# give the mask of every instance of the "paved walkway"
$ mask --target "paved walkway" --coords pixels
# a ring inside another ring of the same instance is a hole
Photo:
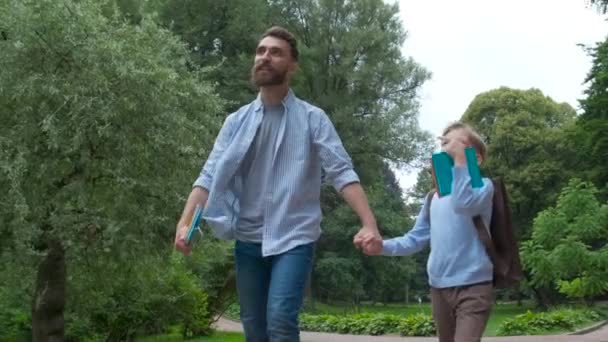
[[[352,335],[309,332],[301,332],[301,338],[302,342],[395,342],[436,342],[437,338],[419,337],[379,336]],[[582,335],[563,335],[541,336],[521,336],[499,337],[488,337],[483,339],[484,342],[581,342],[608,342],[608,325],[604,325],[603,327],[590,333]],[[240,323],[223,318],[220,318],[216,325],[217,329],[223,331],[231,331],[242,332],[242,327]]]

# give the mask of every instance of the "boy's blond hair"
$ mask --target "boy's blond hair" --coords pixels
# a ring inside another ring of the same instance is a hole
[[[442,135],[444,136],[450,132],[454,130],[460,129],[464,131],[466,135],[469,142],[476,151],[481,157],[484,161],[486,158],[486,154],[487,150],[486,146],[481,137],[471,126],[465,123],[457,121],[451,124],[445,128]]]

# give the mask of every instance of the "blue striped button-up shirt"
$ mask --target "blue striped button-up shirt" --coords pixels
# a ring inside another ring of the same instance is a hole
[[[280,126],[272,160],[272,173],[264,196],[259,200],[264,202],[264,214],[262,252],[264,256],[279,254],[289,250],[299,245],[316,241],[320,235],[321,210],[320,205],[320,195],[322,175],[339,191],[348,184],[360,181],[333,125],[324,111],[295,97],[291,89],[282,102],[285,109]],[[194,185],[206,188],[210,194],[202,215],[218,237],[226,239],[234,239],[236,226],[239,215],[239,197],[243,187],[243,180],[237,171],[254,138],[263,116],[263,104],[259,95],[256,100],[228,116],[216,139],[214,146]]]

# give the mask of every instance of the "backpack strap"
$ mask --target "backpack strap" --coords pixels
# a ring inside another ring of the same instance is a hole
[[[429,225],[430,226],[431,217],[430,214],[430,209],[432,200],[436,191],[437,190],[433,189],[427,194],[425,201],[425,209],[427,217],[428,217]]]
[[[476,228],[479,237],[485,248],[487,254],[494,265],[496,264],[497,256],[495,248],[490,235],[487,228],[483,221],[481,216],[473,216],[473,222]]]
[[[473,216],[473,222],[477,231],[479,237],[485,248],[487,254],[495,268],[496,267],[497,257],[497,252],[491,237],[488,229],[483,221],[481,215]],[[492,206],[494,207],[494,202],[497,192],[495,189],[492,200],[493,202]],[[496,186],[494,180],[491,180],[495,188]],[[493,214],[494,216],[494,209]]]

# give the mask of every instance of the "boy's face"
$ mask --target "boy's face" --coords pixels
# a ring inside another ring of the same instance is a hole
[[[464,149],[471,146],[466,130],[459,128],[450,131],[446,134],[440,137],[439,138],[441,142],[441,150],[448,153],[454,157],[453,154],[457,153],[460,154],[464,154]],[[476,151],[477,160],[479,165],[483,160],[480,154]]]

